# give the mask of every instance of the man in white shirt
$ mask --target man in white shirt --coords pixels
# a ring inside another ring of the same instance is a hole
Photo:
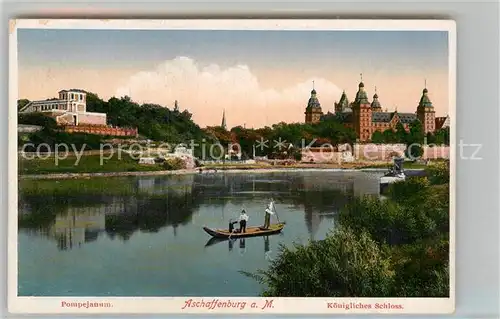
[[[271,215],[274,215],[273,207],[273,203],[271,202],[268,206],[265,211],[265,218],[264,229],[268,229],[270,226],[270,221]]]
[[[249,216],[247,215],[245,210],[243,209],[241,212],[239,219],[240,227],[240,231],[238,232],[242,233],[246,232],[246,225],[249,219]]]

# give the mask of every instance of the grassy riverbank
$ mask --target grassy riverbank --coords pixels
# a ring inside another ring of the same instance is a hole
[[[75,157],[71,157],[57,160],[53,155],[44,160],[39,158],[33,159],[28,159],[20,158],[18,167],[20,175],[56,174],[67,173],[94,173],[117,172],[134,172],[161,171],[165,169],[160,165],[144,165],[138,164],[138,161],[124,152],[121,156],[115,153],[112,157],[104,156],[102,160],[99,154],[86,155],[79,158]]]
[[[293,247],[281,247],[277,257],[272,261],[268,269],[261,270],[256,273],[243,272],[263,285],[263,296],[286,297],[448,297],[450,293],[450,254],[449,233],[450,229],[449,176],[449,163],[442,162],[428,167],[427,177],[413,177],[390,186],[387,200],[370,197],[357,198],[340,212],[335,228],[324,240],[311,242],[305,245],[297,244]]]
[[[82,179],[63,179],[55,181],[46,179],[36,180],[20,180],[18,186],[20,197],[25,196],[70,196],[75,194],[84,195],[98,195],[102,194],[113,195],[130,195],[134,194],[134,188],[132,183],[126,178],[111,178],[106,180],[93,178],[86,180],[82,183]]]

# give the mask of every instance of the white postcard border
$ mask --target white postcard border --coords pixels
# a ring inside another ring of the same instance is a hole
[[[176,19],[170,20],[74,19],[21,19],[9,21],[9,133],[8,175],[9,181],[8,198],[8,309],[10,313],[43,314],[64,313],[68,314],[127,313],[145,313],[158,314],[162,313],[213,314],[345,314],[387,313],[396,314],[427,314],[452,313],[455,309],[455,272],[456,222],[455,218],[456,152],[456,26],[453,20],[350,20],[264,19],[184,20]],[[449,113],[451,122],[450,141],[450,298],[322,298],[198,297],[18,297],[17,207],[18,197],[17,136],[18,63],[17,58],[17,32],[19,28],[38,29],[93,29],[206,30],[305,30],[318,31],[322,30],[363,31],[383,30],[390,31],[447,31],[449,35]],[[191,299],[191,304],[204,301],[204,307],[186,307]],[[240,307],[221,307],[224,302],[239,303]],[[389,309],[377,308],[376,304],[389,306]],[[349,305],[350,309],[346,310],[344,305]],[[241,302],[245,302],[245,307],[241,307]]]

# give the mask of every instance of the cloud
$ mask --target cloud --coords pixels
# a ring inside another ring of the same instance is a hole
[[[119,97],[126,95],[130,96],[133,100],[143,103],[157,103],[171,107],[177,99],[181,110],[188,109],[193,115],[193,120],[201,126],[214,125],[220,125],[223,110],[226,111],[227,123],[229,127],[246,124],[247,127],[260,127],[277,123],[282,121],[289,122],[304,122],[304,110],[310,95],[311,86],[313,79],[324,112],[333,109],[333,101],[338,100],[341,94],[341,90],[338,86],[323,78],[305,79],[301,82],[286,88],[278,89],[263,88],[260,84],[258,79],[246,65],[238,65],[226,68],[222,68],[216,64],[201,66],[192,59],[185,57],[178,57],[172,60],[165,61],[153,70],[143,71],[133,74],[124,85],[117,89],[115,95]]]

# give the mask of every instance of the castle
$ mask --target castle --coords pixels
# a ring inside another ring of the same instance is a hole
[[[424,88],[418,105],[415,113],[400,113],[396,110],[392,112],[383,111],[376,91],[370,104],[364,87],[364,83],[361,81],[358,86],[358,90],[355,98],[353,102],[349,103],[346,93],[343,92],[339,101],[334,103],[335,113],[328,112],[324,114],[317,96],[317,91],[313,88],[305,112],[305,122],[309,124],[314,124],[326,119],[334,117],[338,119],[347,127],[353,128],[361,142],[369,141],[376,130],[382,132],[388,129],[395,129],[399,122],[408,132],[410,123],[418,119],[422,123],[425,133],[433,133],[437,130],[449,126],[449,117],[436,117],[433,105],[429,98],[427,88]]]

